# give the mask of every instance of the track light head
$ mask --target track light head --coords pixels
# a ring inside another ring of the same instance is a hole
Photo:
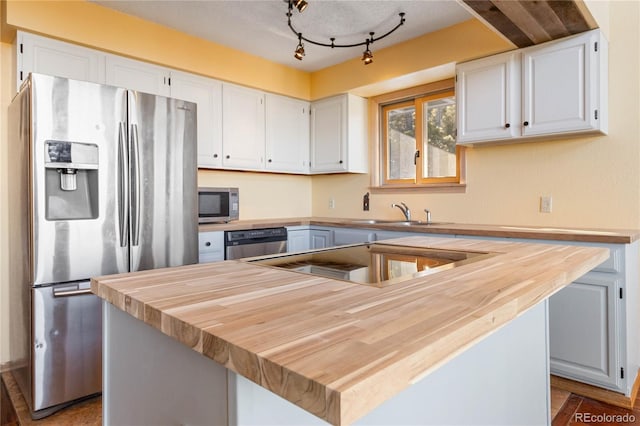
[[[370,50],[367,50],[363,53],[363,57],[361,58],[365,66],[366,65],[371,64],[373,61],[373,56],[371,51]]]
[[[364,65],[367,65],[373,62],[373,55],[370,49],[369,48],[369,41],[367,41],[366,44],[366,48],[361,59],[363,61]]]
[[[305,10],[308,5],[307,1],[303,0],[291,0],[292,3],[295,8],[298,9],[299,13],[301,13]]]
[[[303,35],[299,34],[299,42],[296,48],[294,55],[295,58],[299,60],[302,60],[305,55],[304,47],[302,43],[302,36]]]

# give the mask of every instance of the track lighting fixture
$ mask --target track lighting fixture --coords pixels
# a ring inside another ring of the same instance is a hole
[[[301,34],[299,34],[299,42],[296,48],[294,55],[295,58],[299,60],[302,60],[305,55],[304,47],[301,40]]]
[[[345,48],[361,46],[366,46],[361,59],[366,66],[373,62],[373,55],[369,46],[375,42],[388,36],[394,32],[405,23],[405,12],[399,13],[400,21],[393,29],[378,37],[374,37],[374,32],[369,32],[369,37],[364,42],[349,44],[335,44],[335,37],[330,38],[330,43],[325,43],[312,40],[303,36],[301,32],[295,29],[292,23],[293,8],[296,8],[299,12],[303,12],[308,7],[308,2],[304,0],[283,0],[288,2],[288,11],[286,15],[288,19],[288,26],[298,38],[298,44],[294,53],[294,57],[301,61],[305,55],[303,40],[312,44],[325,47],[338,48]]]

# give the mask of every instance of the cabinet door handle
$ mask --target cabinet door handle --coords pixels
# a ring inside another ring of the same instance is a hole
[[[271,163],[272,161],[272,159],[268,159],[268,162]]]
[[[213,157],[214,158],[218,158],[218,154],[214,154]]]
[[[212,246],[211,245],[211,242],[205,242],[205,246],[208,247]]]
[[[340,159],[339,164],[343,164],[343,160],[341,160]]]
[[[510,123],[506,123],[505,126],[505,128],[510,128]]]
[[[524,126],[528,126],[529,124],[529,122],[528,121],[524,121],[523,124]]]
[[[230,155],[226,155],[226,159],[230,159]]]

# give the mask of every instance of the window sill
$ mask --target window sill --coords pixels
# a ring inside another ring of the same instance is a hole
[[[411,185],[394,185],[374,186],[368,188],[373,193],[449,193],[466,193],[466,183],[435,183],[433,184]]]

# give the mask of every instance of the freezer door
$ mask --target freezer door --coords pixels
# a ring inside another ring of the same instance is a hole
[[[102,388],[101,374],[102,370],[102,332],[102,306],[99,298],[90,292],[90,281],[42,287],[33,289],[33,379],[32,407],[35,411],[100,392]]]
[[[130,216],[130,262],[132,271],[143,270],[197,263],[198,257],[196,158],[196,104],[178,100],[129,91],[129,104]]]
[[[32,260],[34,285],[39,285],[86,279],[95,276],[129,271],[129,259],[127,235],[128,170],[126,155],[126,91],[119,88],[60,78],[33,74],[31,112],[32,139],[30,157],[30,169],[32,185],[31,209],[33,213],[32,237],[33,256]]]

